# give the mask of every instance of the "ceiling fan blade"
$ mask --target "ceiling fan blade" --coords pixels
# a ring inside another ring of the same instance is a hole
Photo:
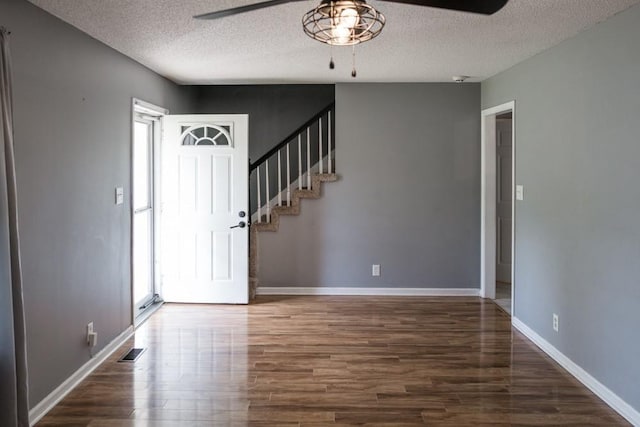
[[[301,0],[270,0],[238,7],[227,9],[217,11],[198,15],[194,16],[195,19],[204,19],[211,20],[247,12],[261,9],[273,6],[289,3]]]
[[[381,0],[389,2],[424,6],[454,10],[490,15],[494,14],[505,6],[508,0]]]

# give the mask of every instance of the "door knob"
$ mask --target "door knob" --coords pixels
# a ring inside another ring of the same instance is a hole
[[[246,227],[246,223],[244,221],[240,221],[238,225],[232,226],[231,225],[230,229],[237,228],[244,228]]]
[[[246,212],[244,211],[240,211],[239,213],[239,217],[242,218],[244,218],[246,216]]]

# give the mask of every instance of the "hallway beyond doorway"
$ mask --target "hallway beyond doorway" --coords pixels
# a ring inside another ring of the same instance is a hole
[[[496,297],[494,301],[497,305],[503,309],[507,314],[511,315],[511,297],[512,299],[511,290],[512,288],[510,283],[498,281],[496,283]]]

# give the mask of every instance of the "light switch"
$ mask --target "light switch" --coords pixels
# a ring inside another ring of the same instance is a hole
[[[124,191],[123,187],[117,187],[115,190],[115,201],[116,205],[120,205],[124,203]]]
[[[523,185],[516,185],[516,200],[520,201],[524,200],[524,189]]]
[[[372,276],[376,276],[374,277],[380,276],[380,266],[379,264],[376,264],[372,265]]]

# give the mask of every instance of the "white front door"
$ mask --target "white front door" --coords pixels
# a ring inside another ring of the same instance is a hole
[[[163,117],[163,127],[161,185],[161,296],[168,302],[248,304],[248,115],[168,115]]]

